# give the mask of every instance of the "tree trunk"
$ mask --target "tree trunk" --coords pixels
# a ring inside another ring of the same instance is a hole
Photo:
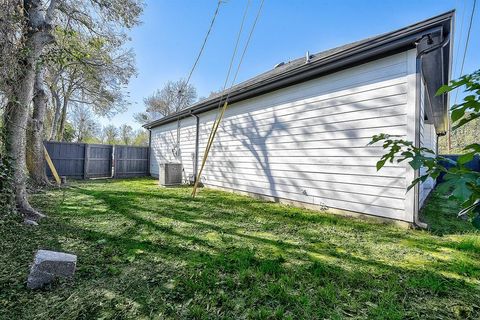
[[[52,124],[51,131],[49,136],[49,140],[53,140],[57,137],[58,131],[58,126],[60,118],[61,110],[62,110],[60,97],[57,90],[56,90],[52,88],[51,92],[53,99],[52,103],[53,103],[55,111],[54,114],[54,118],[52,122]]]
[[[59,141],[64,141],[64,134],[66,123],[67,108],[68,104],[68,98],[66,94],[63,99],[63,103],[61,115],[60,126],[57,139]]]
[[[34,86],[33,109],[33,113],[32,118],[29,124],[27,140],[27,165],[32,181],[37,185],[41,186],[50,185],[45,172],[43,139],[44,137],[44,122],[48,100],[44,81],[45,75],[45,68],[41,66],[37,69]]]
[[[27,199],[26,184],[26,129],[28,118],[28,107],[33,95],[33,85],[35,76],[34,67],[34,60],[31,56],[28,60],[24,73],[20,79],[16,92],[16,101],[11,101],[7,106],[5,114],[6,121],[5,126],[6,135],[5,140],[6,153],[12,158],[13,164],[13,178],[15,186],[15,201],[18,210],[28,218],[37,218],[42,216],[31,207]]]
[[[26,182],[26,128],[28,120],[28,110],[33,97],[33,90],[35,78],[35,68],[38,61],[46,44],[53,40],[50,33],[51,27],[50,23],[56,2],[55,0],[51,0],[50,5],[45,16],[43,14],[42,0],[24,0],[23,14],[27,23],[24,30],[22,31],[25,38],[24,56],[20,58],[22,67],[12,87],[14,95],[13,99],[9,101],[5,111],[5,145],[6,155],[12,159],[13,163],[13,179],[15,186],[15,200],[17,209],[24,215],[26,219],[37,219],[44,216],[32,208],[27,199]]]

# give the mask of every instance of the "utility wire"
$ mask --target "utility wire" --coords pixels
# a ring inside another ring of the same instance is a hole
[[[192,192],[192,197],[195,197],[201,175],[207,160],[209,152],[214,140],[216,132],[217,132],[219,125],[228,106],[228,99],[230,95],[233,86],[236,80],[246,52],[257,23],[265,0],[262,0],[259,7],[258,11],[251,29],[239,62],[237,68],[235,75],[232,81],[228,92],[222,109],[220,113],[217,117],[212,128],[207,146],[205,151],[200,170],[198,173]]]
[[[229,66],[225,80],[222,88],[221,95],[223,95],[226,89],[230,75],[236,55],[241,36],[246,18],[247,14],[251,1],[252,0],[248,0],[242,19],[238,34],[236,40],[233,53],[231,58],[230,61]],[[207,141],[209,142],[211,140],[212,134],[213,134],[215,125],[220,114],[220,110],[222,105],[222,98],[219,99],[218,108],[218,112],[213,123],[212,124],[212,129],[210,132],[209,137]],[[208,148],[208,143],[207,146]]]
[[[473,22],[476,5],[476,0],[474,0],[471,14],[470,19],[465,46],[460,72],[460,76],[464,75],[463,74],[464,65],[466,57],[466,54],[468,50],[469,41]],[[457,103],[458,93],[459,90],[457,90],[454,104],[456,104]]]
[[[252,0],[248,0],[242,19],[239,31],[237,35],[236,41],[234,49],[229,65],[228,71],[222,89],[222,94],[223,94],[227,86],[227,85],[233,65],[236,54],[240,40],[243,29],[247,14],[251,1]],[[220,108],[221,106],[221,99],[220,99],[218,107]]]
[[[464,6],[463,7],[461,20],[459,37],[458,42],[457,50],[455,56],[456,57],[458,58],[460,54],[460,50],[462,41],[463,32],[465,13],[466,5],[466,1],[463,1]],[[457,74],[458,68],[459,59],[456,59],[454,69],[454,75]],[[461,0],[459,0],[460,3]]]
[[[177,108],[176,112],[180,111],[185,99],[186,95],[184,91],[187,90],[189,83],[193,73],[197,66],[201,56],[205,48],[210,34],[213,28],[214,24],[219,12],[220,7],[222,3],[222,0],[218,0],[218,2],[208,30],[205,36],[199,52],[184,84],[182,88],[179,89],[178,93],[179,99]],[[177,119],[177,138],[174,154],[175,158],[182,157],[178,154],[180,149],[180,115]]]
[[[461,21],[460,28],[459,38],[458,42],[457,49],[455,56],[455,63],[453,73],[453,77],[457,78],[456,77],[458,68],[460,51],[462,41],[464,22],[466,5],[466,1],[463,1],[463,5]],[[451,147],[451,121],[450,117],[448,117],[447,130],[447,147],[448,153],[450,153]],[[458,87],[455,91],[455,92],[457,96],[459,88]],[[459,4],[463,0],[458,0]]]
[[[241,66],[243,61],[253,33],[259,18],[264,2],[264,0],[262,0],[260,5],[256,16],[251,30],[250,32],[246,43],[240,59],[235,75],[231,83],[232,88],[236,80]],[[226,99],[227,101],[231,91],[229,91]]]
[[[185,87],[187,86],[196,67],[205,48],[207,41],[212,30],[221,5],[223,1],[219,0],[215,11],[208,30],[205,37],[199,52],[195,61],[186,80]]]

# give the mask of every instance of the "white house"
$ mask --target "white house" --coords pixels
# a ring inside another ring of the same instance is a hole
[[[326,207],[333,211],[364,214],[411,223],[418,223],[418,212],[435,182],[428,181],[406,193],[408,184],[420,173],[403,164],[388,164],[377,173],[375,165],[384,152],[381,146],[366,146],[373,135],[380,133],[394,134],[436,150],[438,136],[446,133],[448,96],[435,97],[436,89],[450,80],[454,12],[452,11],[395,31],[277,65],[273,69],[233,87],[230,94],[229,106],[216,137],[202,176],[202,181],[206,187],[212,187],[258,195],[271,199],[305,206]],[[197,103],[190,108],[144,125],[150,132],[151,153],[150,170],[152,175],[157,177],[160,163],[181,161],[186,178],[196,175],[218,107],[225,95],[220,94]],[[177,145],[177,131],[180,139]]]

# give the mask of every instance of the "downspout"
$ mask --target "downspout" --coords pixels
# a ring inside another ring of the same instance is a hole
[[[434,46],[425,49],[417,53],[416,65],[418,76],[416,80],[416,89],[417,91],[415,107],[415,113],[418,120],[415,123],[415,137],[414,146],[418,148],[420,147],[420,115],[421,99],[420,95],[423,77],[422,58],[424,55],[434,51],[442,48],[447,45],[450,41],[450,35],[440,43]],[[420,206],[419,199],[420,185],[417,183],[414,187],[414,224],[419,227],[423,229],[429,228],[426,223],[420,221],[419,216]],[[417,47],[421,40],[426,37],[429,39],[426,41],[431,41],[431,35],[425,35],[418,40],[415,44]],[[414,177],[416,180],[419,176],[419,168],[414,173]],[[443,78],[443,63],[441,67],[442,76]],[[438,136],[437,138],[437,149],[438,147]],[[429,94],[426,91],[425,94]]]
[[[152,136],[151,128],[148,128],[149,135],[148,142],[148,149],[147,160],[148,158],[147,169],[148,170],[147,174],[151,176],[150,163],[151,165],[151,134]]]
[[[194,163],[194,181],[193,181],[195,184],[197,177],[198,173],[198,169],[199,149],[199,139],[200,121],[199,116],[190,112],[190,115],[194,117],[196,120],[196,129],[195,144]]]

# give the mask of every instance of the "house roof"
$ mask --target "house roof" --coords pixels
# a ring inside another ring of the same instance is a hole
[[[181,111],[143,125],[149,129],[190,116],[192,114],[197,114],[217,108],[229,91],[229,104],[237,102],[312,79],[347,68],[406,50],[414,48],[419,41],[426,35],[431,35],[434,41],[433,45],[437,45],[450,35],[452,27],[452,21],[455,11],[450,11],[395,31],[372,37],[311,55],[307,63],[305,56],[275,67],[268,71],[234,86],[230,89],[193,104],[192,106]],[[444,47],[441,53],[442,64],[442,75],[435,75],[437,70],[430,69],[428,73],[431,78],[440,77],[442,83],[448,82],[451,74],[450,45],[447,51]],[[437,118],[446,118],[447,101],[442,101],[444,106],[437,106]],[[439,127],[446,126],[442,122]]]

